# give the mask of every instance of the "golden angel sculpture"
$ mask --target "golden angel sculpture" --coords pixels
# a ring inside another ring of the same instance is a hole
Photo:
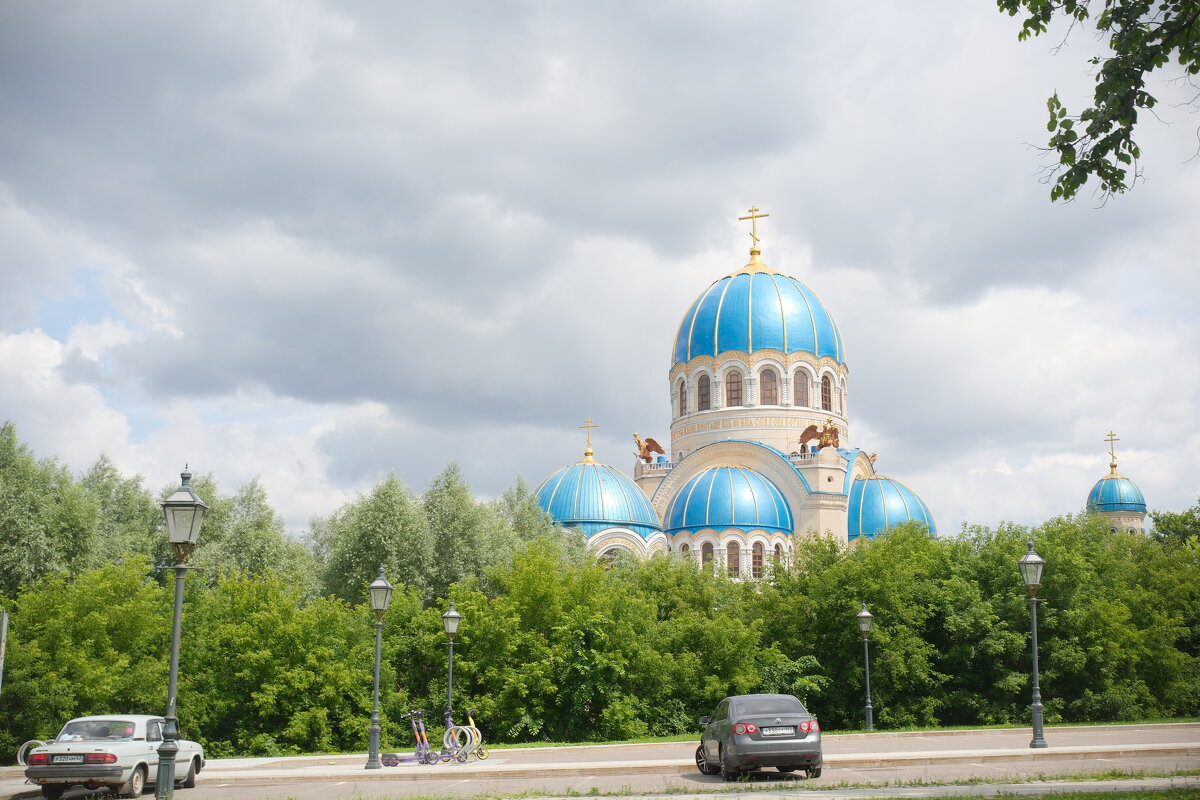
[[[813,440],[817,440],[817,444],[811,449],[815,452],[826,447],[840,448],[839,431],[830,417],[824,426],[820,429],[814,424],[809,425],[803,432],[798,443],[802,445]]]
[[[648,437],[643,441],[636,431],[633,435],[638,451],[635,456],[647,463],[652,463],[654,454],[666,455],[665,450],[657,443],[655,439]]]

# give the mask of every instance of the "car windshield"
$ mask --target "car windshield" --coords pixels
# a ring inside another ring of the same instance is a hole
[[[76,720],[68,723],[59,735],[57,741],[106,740],[116,740],[132,738],[135,727],[133,722],[120,719],[94,719],[92,720]]]
[[[808,714],[806,710],[799,700],[794,697],[785,695],[769,696],[744,698],[739,701],[736,710],[738,715]]]

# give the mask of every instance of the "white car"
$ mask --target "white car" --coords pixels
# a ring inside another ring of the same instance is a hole
[[[137,797],[157,778],[158,748],[163,741],[163,717],[121,714],[79,717],[67,723],[54,741],[32,750],[27,757],[25,775],[32,782],[40,786],[43,796],[55,800],[72,784],[92,789],[108,786],[122,797]],[[194,787],[196,775],[204,766],[203,748],[194,741],[179,739],[175,774],[177,787]]]

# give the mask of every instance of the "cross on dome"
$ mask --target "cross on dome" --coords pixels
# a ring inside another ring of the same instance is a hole
[[[591,429],[599,426],[593,422],[589,416],[585,421],[585,423],[577,427],[583,429],[587,429],[587,446],[585,452],[583,462],[589,462],[594,461],[591,440]]]
[[[738,217],[739,221],[750,220],[752,224],[752,230],[750,234],[752,238],[753,242],[751,253],[755,254],[759,252],[758,244],[760,239],[757,235],[757,229],[756,225],[757,219],[768,217],[770,213],[758,213],[760,209],[757,207],[751,207],[748,211],[748,216]]]

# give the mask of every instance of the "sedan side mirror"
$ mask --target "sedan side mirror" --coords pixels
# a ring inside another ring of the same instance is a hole
[[[709,716],[702,716],[698,721],[699,725],[703,726],[707,726],[711,721]]]

